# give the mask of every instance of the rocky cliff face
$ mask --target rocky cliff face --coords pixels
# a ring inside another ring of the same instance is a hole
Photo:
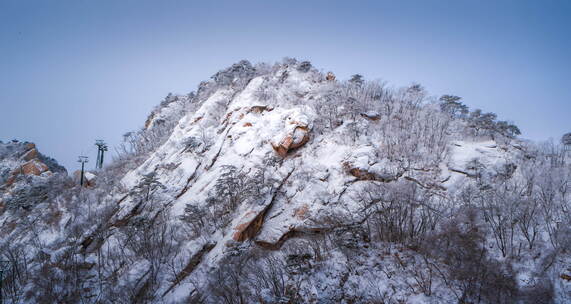
[[[541,299],[568,299],[568,254],[559,221],[567,221],[561,208],[569,205],[569,194],[554,189],[551,202],[540,200],[545,180],[556,180],[558,185],[568,185],[569,167],[531,145],[494,130],[482,135],[482,126],[472,127],[474,120],[449,114],[418,85],[395,90],[372,82],[339,82],[331,74],[323,75],[306,62],[291,60],[272,66],[241,62],[214,75],[211,81],[202,83],[196,94],[168,98],[152,114],[141,131],[125,136],[131,144],[121,159],[104,171],[93,189],[66,188],[22,210],[14,207],[0,217],[2,248],[13,264],[8,294],[11,302],[52,300],[56,302],[217,303],[368,303],[481,301],[495,303]],[[49,175],[49,165],[42,166],[31,145],[19,156],[17,168],[25,175]],[[556,221],[543,220],[539,207],[551,203]]]
[[[61,166],[54,160],[38,152],[34,143],[13,141],[6,143],[0,143],[0,213],[7,207],[6,205],[11,203],[20,202],[27,206],[28,198],[22,195],[28,188],[32,188],[36,185],[42,184],[49,180],[55,174],[66,174],[65,168]]]
[[[56,163],[54,160],[39,153],[34,143],[13,141],[8,143],[0,143],[0,158],[2,161],[2,179],[6,181],[10,180],[10,184],[14,182],[16,178],[19,174],[40,176],[42,174],[49,175],[55,172],[60,173],[66,173],[66,169]]]

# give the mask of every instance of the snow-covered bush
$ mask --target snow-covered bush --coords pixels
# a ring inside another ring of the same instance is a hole
[[[297,70],[303,73],[305,73],[309,72],[312,67],[311,63],[308,61],[304,61],[300,62],[297,68]]]
[[[213,75],[212,78],[218,86],[229,86],[231,85],[239,87],[243,87],[254,77],[255,73],[255,69],[250,62],[246,60],[242,60],[226,69],[220,71]]]

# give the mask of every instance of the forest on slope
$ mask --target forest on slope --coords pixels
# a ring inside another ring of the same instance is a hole
[[[419,83],[398,89],[356,74],[346,81],[316,69],[307,61],[286,59],[276,64],[240,62],[218,72],[188,95],[168,95],[152,112],[141,129],[127,133],[114,161],[98,172],[94,184],[82,188],[51,159],[28,159],[29,145],[9,142],[0,146],[0,259],[6,262],[2,292],[6,303],[456,303],[563,303],[571,300],[571,155],[560,142],[533,143],[519,138],[519,128],[489,112],[469,108],[455,95],[431,96]],[[38,171],[23,172],[29,162],[37,163]]]

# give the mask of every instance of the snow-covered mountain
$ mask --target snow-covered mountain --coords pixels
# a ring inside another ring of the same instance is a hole
[[[455,96],[432,97],[418,84],[396,89],[355,75],[348,81],[337,81],[333,73],[324,74],[307,63],[289,59],[275,65],[239,62],[201,83],[196,93],[178,96],[170,94],[151,114],[140,131],[128,133],[115,162],[97,174],[96,185],[85,189],[64,178],[52,179],[48,194],[21,207],[13,202],[13,191],[3,186],[0,207],[0,256],[8,262],[3,293],[8,303],[456,303],[546,303],[571,301],[570,218],[571,170],[564,151],[557,145],[538,145],[517,139],[518,128],[488,112],[471,111]],[[21,165],[0,150],[6,173]]]

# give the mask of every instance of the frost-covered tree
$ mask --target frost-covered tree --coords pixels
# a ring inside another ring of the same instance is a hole
[[[161,101],[161,106],[166,106],[171,103],[177,100],[177,96],[176,96],[172,93],[168,93],[168,95],[163,99],[165,100]]]
[[[312,67],[311,63],[308,61],[303,61],[298,65],[297,70],[304,73],[310,72],[309,71]]]
[[[456,96],[452,95],[444,95],[439,98],[440,102],[441,102],[440,107],[443,112],[447,113],[453,117],[458,118],[464,118],[469,112],[468,107],[461,102],[460,103],[461,97]]]
[[[255,69],[250,62],[246,60],[242,60],[228,68],[220,71],[213,75],[212,78],[218,86],[223,86],[236,85],[240,87],[248,83],[255,74]]]
[[[155,171],[153,172],[143,175],[139,183],[133,190],[131,194],[141,200],[145,201],[149,201],[158,190],[167,188],[159,181]]]
[[[359,86],[363,85],[364,81],[364,79],[363,75],[359,74],[355,74],[350,77],[349,82],[355,85]]]
[[[538,145],[514,139],[520,132],[516,125],[479,110],[470,112],[459,96],[445,95],[436,100],[419,83],[399,88],[357,77],[347,81],[329,81],[308,63],[288,59],[276,64],[239,63],[216,74],[212,80],[201,83],[196,94],[167,96],[149,117],[147,126],[125,135],[124,156],[99,173],[95,187],[86,189],[59,182],[49,185],[19,175],[9,193],[0,193],[0,258],[10,261],[3,290],[10,303],[110,303],[156,303],[177,301],[193,303],[350,303],[387,303],[410,300],[411,294],[433,302],[508,303],[547,303],[566,300],[561,288],[571,245],[571,174],[560,143]],[[309,123],[310,141],[283,158],[275,153],[265,137],[250,136],[260,128],[283,132],[283,117],[298,110]],[[243,242],[235,241],[235,231],[245,227],[254,236]],[[472,146],[484,151],[480,157],[456,153]],[[10,176],[16,162],[0,169],[4,181]],[[131,189],[124,188],[137,178],[139,182]],[[0,156],[15,152],[0,148]],[[234,108],[233,100],[242,101]]]
[[[520,130],[517,126],[512,123],[505,121],[498,121],[497,123],[496,121],[495,131],[504,136],[510,138],[515,138],[516,136],[521,135],[521,131]]]

